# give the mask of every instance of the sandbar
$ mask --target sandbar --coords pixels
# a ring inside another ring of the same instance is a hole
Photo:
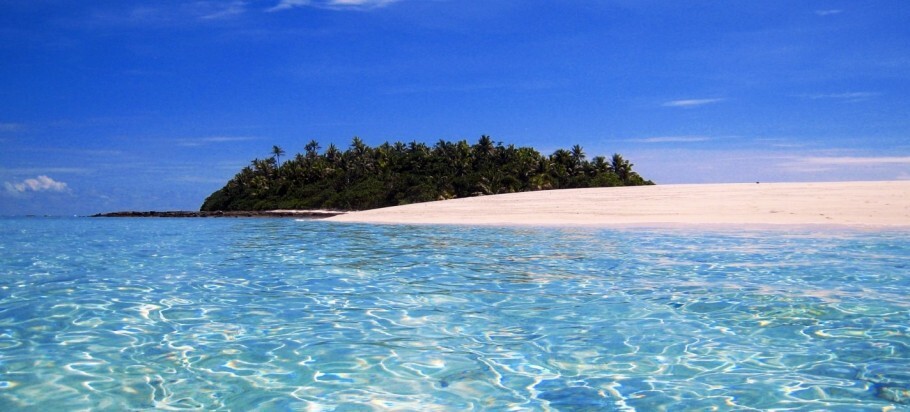
[[[328,221],[394,224],[519,225],[598,226],[673,226],[684,225],[757,226],[845,226],[863,228],[887,228],[910,229],[910,181],[884,181],[878,182],[749,183],[723,184],[691,184],[552,190],[494,195],[438,201],[354,212],[332,217]]]

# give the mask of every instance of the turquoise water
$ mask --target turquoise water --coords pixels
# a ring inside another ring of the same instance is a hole
[[[237,219],[22,219],[0,219],[0,410],[150,409],[199,410],[641,410],[910,410],[910,235],[906,232],[632,230],[375,226],[309,221]]]

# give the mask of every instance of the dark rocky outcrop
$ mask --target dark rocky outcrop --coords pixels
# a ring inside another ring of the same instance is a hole
[[[95,214],[90,217],[141,217],[146,218],[150,217],[167,218],[215,218],[219,217],[240,218],[299,218],[316,219],[327,218],[345,213],[338,211],[314,210],[274,210],[272,211],[125,211]]]

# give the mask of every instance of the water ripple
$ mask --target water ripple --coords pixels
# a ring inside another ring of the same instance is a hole
[[[373,226],[285,220],[165,220],[5,219],[0,227],[0,410],[36,409],[197,410],[760,410],[771,409],[910,410],[910,303],[904,294],[910,284],[910,241],[904,232],[749,232]]]

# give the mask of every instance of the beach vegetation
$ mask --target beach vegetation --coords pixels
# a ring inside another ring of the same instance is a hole
[[[598,155],[589,161],[582,146],[575,145],[570,149],[558,149],[547,156],[532,148],[504,144],[484,135],[473,145],[464,140],[455,142],[440,140],[431,146],[421,142],[384,143],[372,148],[356,136],[344,152],[332,144],[320,153],[321,146],[314,139],[305,145],[303,154],[299,153],[280,164],[280,157],[286,153],[279,146],[273,146],[270,158],[253,160],[221,188],[210,195],[201,206],[202,211],[223,211],[289,209],[315,209],[360,210],[438,200],[528,191],[574,188],[645,185],[654,184],[632,170],[633,164],[616,153],[609,159]]]
[[[285,151],[280,147],[276,145],[274,145],[272,149],[272,153],[277,163],[280,165],[280,157],[285,154]]]

